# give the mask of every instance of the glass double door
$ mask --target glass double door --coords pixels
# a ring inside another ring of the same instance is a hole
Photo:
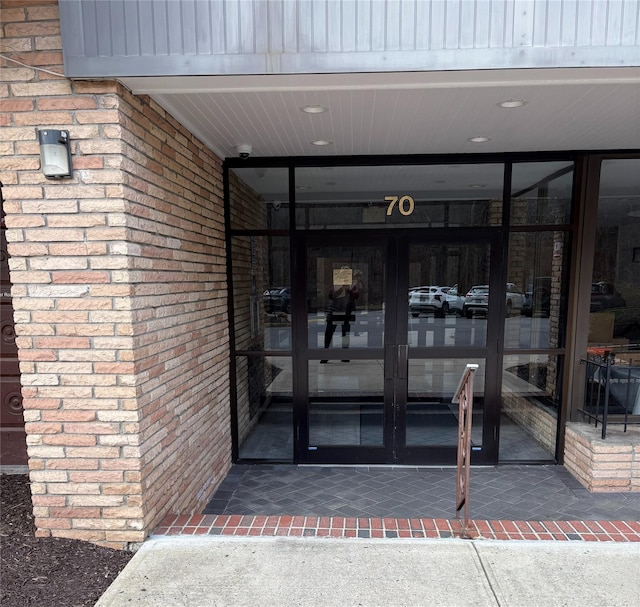
[[[480,365],[475,377],[472,451],[475,462],[497,460],[498,388],[498,340],[501,314],[500,263],[496,233],[449,229],[429,231],[429,238],[401,233],[376,235],[346,232],[306,236],[300,250],[299,276],[304,287],[304,302],[299,294],[297,306],[306,308],[306,314],[298,315],[298,383],[302,397],[296,418],[297,462],[332,463],[455,464],[458,432],[458,405],[451,402],[467,362]]]

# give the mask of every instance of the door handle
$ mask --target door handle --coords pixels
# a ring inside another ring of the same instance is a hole
[[[408,345],[398,345],[397,366],[397,373],[398,379],[407,379],[408,375]]]

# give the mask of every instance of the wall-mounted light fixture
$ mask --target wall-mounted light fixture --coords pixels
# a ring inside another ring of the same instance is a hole
[[[72,172],[69,133],[65,130],[42,129],[37,131],[40,149],[41,165],[41,169],[46,178],[53,179],[59,179],[71,177]]]

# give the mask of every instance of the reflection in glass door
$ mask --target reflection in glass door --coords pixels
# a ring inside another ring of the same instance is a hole
[[[454,460],[458,437],[458,407],[451,402],[467,362],[479,364],[479,371],[475,374],[472,449],[481,451],[484,421],[483,411],[485,391],[484,381],[486,368],[485,360],[489,320],[489,287],[491,276],[491,248],[488,242],[458,244],[449,240],[439,243],[413,243],[408,245],[408,305],[409,311],[406,335],[409,351],[406,383],[396,386],[405,406],[402,410],[404,436],[399,436],[399,449],[404,461],[419,462],[434,456],[439,460]]]
[[[390,412],[385,404],[384,364],[383,347],[385,337],[387,277],[387,244],[385,238],[377,241],[350,238],[348,245],[342,243],[344,239],[329,241],[324,237],[321,245],[310,244],[306,250],[307,347],[310,354],[307,379],[308,387],[308,452],[322,451],[330,458],[337,448],[343,458],[346,450],[355,461],[366,459],[383,462],[389,459],[384,450],[391,447],[385,438]]]
[[[498,317],[489,313],[490,294],[484,305],[467,311],[467,293],[480,286],[489,290],[491,283],[491,248],[487,240],[468,244],[436,244],[414,243],[387,233],[381,237],[350,238],[347,246],[342,239],[308,237],[306,248],[306,372],[304,379],[308,400],[301,430],[303,460],[323,462],[417,463],[454,463],[457,444],[457,406],[451,402],[466,363],[479,363],[481,372],[476,373],[473,447],[478,453],[483,445],[486,348],[491,324]]]

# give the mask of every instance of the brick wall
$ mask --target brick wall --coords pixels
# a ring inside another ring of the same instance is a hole
[[[166,512],[196,510],[214,490],[230,466],[228,336],[221,161],[151,99],[135,97],[115,82],[73,82],[54,74],[62,72],[57,2],[2,0],[0,52],[19,62],[48,70],[43,71],[1,60],[0,114],[0,176],[5,192],[13,301],[22,380],[31,479],[37,534],[78,538],[118,547],[141,541]],[[68,181],[48,181],[41,175],[36,126],[69,129],[72,146],[74,177]]]
[[[601,428],[584,423],[573,422],[566,425],[564,464],[567,470],[592,492],[617,492],[621,491],[640,492],[640,428],[631,426],[624,433],[621,427],[608,426],[606,440],[601,440]]]

